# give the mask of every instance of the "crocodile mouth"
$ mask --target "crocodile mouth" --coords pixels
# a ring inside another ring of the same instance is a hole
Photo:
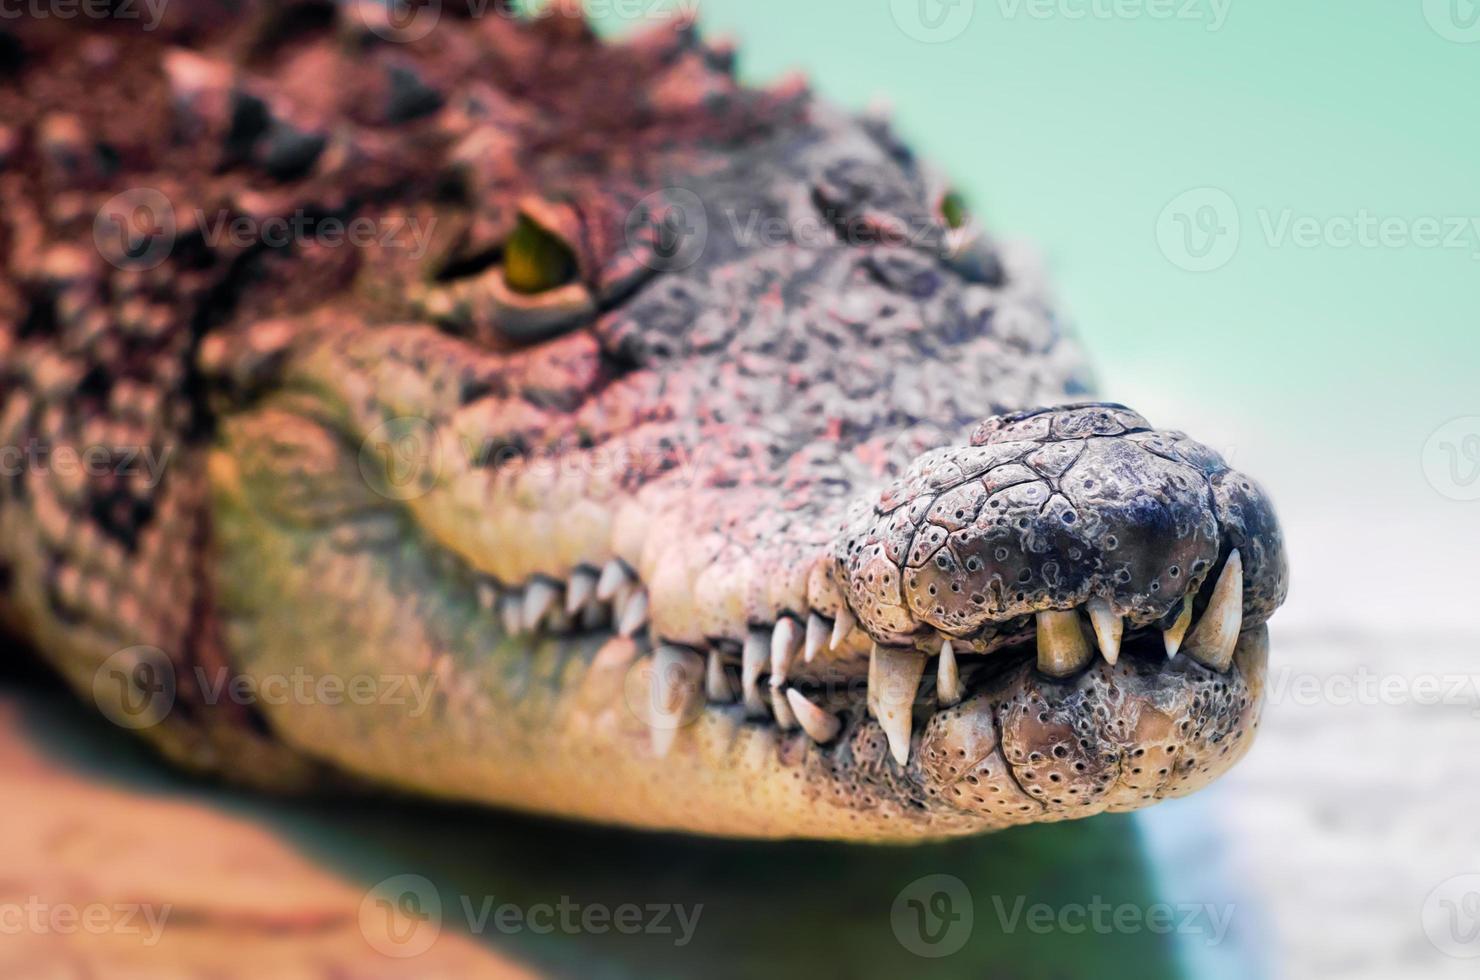
[[[519,588],[509,588],[461,563],[455,552],[442,551],[441,570],[511,637],[570,639],[580,636],[633,641],[628,652],[642,663],[646,696],[628,700],[649,729],[652,753],[659,759],[670,753],[678,732],[705,710],[739,714],[746,723],[767,726],[782,734],[800,731],[821,747],[844,743],[871,719],[882,729],[894,761],[905,767],[933,715],[1011,680],[1070,692],[1095,670],[1121,668],[1144,686],[1175,685],[1190,675],[1207,679],[1234,673],[1236,655],[1243,656],[1247,672],[1261,669],[1267,650],[1267,629],[1261,624],[1243,629],[1243,562],[1236,547],[1161,619],[1141,627],[1131,626],[1102,598],[1076,608],[1052,609],[986,622],[967,638],[930,630],[907,646],[881,644],[866,634],[846,604],[827,617],[815,611],[751,627],[744,639],[711,637],[701,646],[669,642],[650,628],[650,588],[627,563],[615,558],[603,568],[579,567],[566,582],[539,576]]]
[[[1264,623],[1284,598],[1286,574],[1280,532],[1262,492],[1208,451],[1114,406],[1069,406],[989,419],[965,448],[926,450],[896,476],[828,497],[807,496],[802,516],[776,513],[768,487],[654,481],[610,492],[577,466],[536,474],[516,461],[501,469],[450,466],[424,493],[389,500],[364,470],[359,426],[299,395],[285,395],[228,420],[213,464],[223,617],[232,660],[247,673],[310,661],[341,672],[354,663],[431,673],[442,680],[446,704],[434,718],[368,708],[354,715],[275,705],[267,720],[285,741],[350,771],[423,792],[648,827],[727,835],[915,840],[1134,808],[1200,788],[1240,758],[1258,722],[1268,641]],[[717,531],[689,532],[701,516]]]

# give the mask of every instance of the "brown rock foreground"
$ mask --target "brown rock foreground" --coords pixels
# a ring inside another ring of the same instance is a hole
[[[164,796],[75,770],[27,717],[26,705],[12,690],[0,689],[0,844],[0,976],[17,980],[240,978],[518,978],[534,974],[464,936],[443,930],[425,951],[409,958],[385,954],[387,912],[359,885],[317,865],[259,822],[199,800]],[[416,935],[415,921],[400,921],[402,937]]]

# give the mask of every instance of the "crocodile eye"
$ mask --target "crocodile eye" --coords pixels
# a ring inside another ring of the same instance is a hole
[[[964,196],[955,190],[946,193],[942,198],[940,204],[940,213],[949,229],[958,230],[965,225],[969,217],[969,213]]]
[[[503,264],[505,282],[512,292],[527,295],[538,294],[567,285],[575,280],[577,272],[576,259],[571,249],[555,235],[521,214],[515,228],[505,244]]]

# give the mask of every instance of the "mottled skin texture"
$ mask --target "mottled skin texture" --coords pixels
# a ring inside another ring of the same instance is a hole
[[[1238,759],[1257,725],[1268,619],[1287,588],[1281,536],[1262,491],[1206,448],[1116,405],[1043,409],[1087,400],[1090,380],[1030,261],[943,216],[944,186],[875,118],[854,118],[813,100],[799,83],[748,91],[730,77],[730,53],[673,24],[620,44],[598,42],[576,15],[454,17],[411,44],[381,41],[361,9],[270,5],[228,18],[205,4],[173,4],[160,31],[23,22],[0,27],[0,437],[6,446],[140,448],[165,461],[156,478],[136,461],[70,477],[53,465],[22,465],[0,482],[6,620],[88,697],[124,697],[94,677],[114,653],[144,644],[169,660],[176,688],[172,711],[144,732],[178,763],[268,788],[298,788],[340,779],[612,822],[718,834],[914,840],[1134,807],[1197,788]],[[958,653],[963,699],[947,706],[928,680],[916,692],[908,762],[900,763],[864,704],[871,647],[939,653],[948,638]],[[1033,666],[1034,614],[1099,598],[1125,619],[1125,652],[1055,680]],[[1226,670],[1162,654],[1159,634],[1191,595],[1198,614],[1234,548],[1242,555],[1243,635]],[[232,699],[212,693],[212,680],[294,674],[422,682],[431,700]],[[742,650],[775,634],[785,656],[765,669],[759,710],[682,684],[665,709],[649,695],[655,646],[683,671],[713,654],[730,694],[740,689]],[[139,187],[163,193],[174,217],[171,248],[113,234],[112,214],[133,220]],[[515,289],[539,266],[516,240],[521,218],[570,260],[569,276],[534,292]],[[287,244],[212,235],[218,220],[301,216],[308,232]],[[835,735],[810,739],[781,708],[790,686],[839,719]],[[564,613],[564,598],[611,566],[618,594]],[[329,242],[327,218],[373,221],[373,242]],[[842,619],[838,640],[804,662],[799,635]],[[529,604],[537,628],[512,630]]]

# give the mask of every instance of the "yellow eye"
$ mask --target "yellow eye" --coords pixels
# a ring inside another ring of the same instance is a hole
[[[940,209],[943,218],[950,229],[957,230],[964,226],[968,218],[968,209],[963,195],[955,191],[949,191],[941,200]]]
[[[526,295],[545,292],[568,284],[576,279],[577,265],[573,251],[554,235],[521,214],[514,230],[505,244],[503,265],[505,282],[512,291]]]

